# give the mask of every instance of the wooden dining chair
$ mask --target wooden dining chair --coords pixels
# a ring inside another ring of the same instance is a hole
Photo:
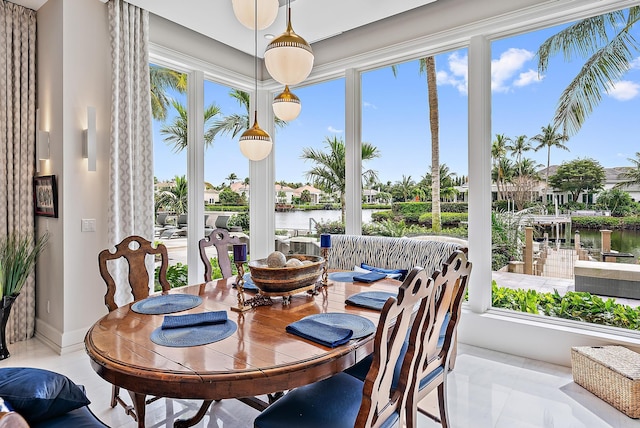
[[[432,332],[424,331],[420,340],[422,344],[417,361],[417,374],[411,387],[412,393],[408,394],[409,400],[406,407],[407,419],[411,423],[415,423],[412,419],[417,419],[417,411],[440,423],[443,428],[449,428],[446,387],[447,375],[452,369],[450,360],[455,350],[458,323],[460,318],[462,305],[471,271],[472,265],[467,259],[464,251],[455,251],[444,264],[442,271],[436,271],[432,276],[434,285],[435,305],[434,311],[435,319]],[[439,415],[434,415],[419,406],[419,402],[437,388]],[[444,339],[439,333],[445,330]]]
[[[128,268],[127,285],[131,290],[134,302],[147,298],[150,293],[150,286],[155,275],[155,270],[149,272],[146,261],[148,256],[153,257],[160,256],[160,267],[158,280],[162,289],[162,294],[166,294],[171,287],[167,279],[168,258],[167,249],[163,244],[159,244],[154,248],[149,241],[136,235],[125,238],[115,246],[116,251],[112,253],[109,248],[100,252],[98,257],[100,274],[107,286],[107,291],[105,295],[105,303],[109,311],[113,311],[119,307],[114,300],[117,288],[115,280],[109,269],[109,262],[121,259],[127,260]],[[134,407],[123,401],[119,394],[120,388],[112,384],[112,395],[110,404],[112,408],[119,404],[123,407],[126,413],[137,420]],[[152,397],[146,401],[147,405],[160,397]]]
[[[422,268],[414,268],[400,287],[397,298],[389,298],[382,309],[374,340],[373,361],[364,382],[343,372],[318,382],[291,390],[264,410],[254,421],[254,426],[260,428],[303,427],[307,428],[324,427],[375,427],[404,426],[405,414],[402,410],[410,400],[406,393],[414,391],[409,387],[415,383],[413,378],[416,374],[416,364],[419,353],[419,346],[409,345],[402,363],[397,388],[392,388],[396,364],[402,352],[407,334],[411,339],[409,343],[414,344],[418,343],[416,339],[425,328],[425,324],[433,323],[432,311],[433,281]]]
[[[217,228],[212,231],[210,235],[204,238],[199,241],[200,257],[205,267],[204,278],[205,282],[208,282],[212,280],[212,268],[210,259],[206,253],[206,248],[212,246],[216,247],[218,264],[220,268],[223,278],[228,278],[232,276],[232,272],[231,259],[229,255],[228,246],[234,244],[239,244],[241,243],[238,237],[231,237],[227,229]]]

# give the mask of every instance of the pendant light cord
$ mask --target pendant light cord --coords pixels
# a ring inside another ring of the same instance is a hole
[[[257,60],[257,51],[258,29],[258,10],[257,6],[258,0],[254,0],[254,59],[254,70],[255,88],[254,99],[256,115],[257,115],[257,75],[258,71]]]

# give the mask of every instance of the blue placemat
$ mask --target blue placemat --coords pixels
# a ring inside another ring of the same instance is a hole
[[[397,297],[397,293],[386,292],[380,291],[366,291],[364,292],[358,293],[348,297],[345,302],[348,304],[356,306],[361,307],[378,310],[382,310],[383,307],[389,297]]]
[[[203,325],[168,329],[157,328],[151,334],[151,341],[159,345],[171,347],[187,347],[203,345],[221,340],[226,338],[233,334],[237,329],[237,324],[231,320],[227,320],[226,322],[218,324]]]
[[[260,291],[253,281],[250,273],[245,273],[243,276],[244,281],[245,281],[243,285],[243,290],[253,292],[258,292]],[[233,287],[236,288],[236,284],[234,282]]]
[[[166,329],[189,327],[204,325],[218,324],[226,322],[227,318],[227,314],[226,311],[212,311],[210,312],[205,312],[190,314],[173,316],[169,315],[165,316],[161,328]]]
[[[332,272],[328,274],[328,279],[333,281],[342,282],[353,282],[353,277],[356,275],[361,274],[361,272]]]
[[[131,310],[138,313],[154,315],[161,314],[167,314],[190,309],[196,307],[202,303],[202,299],[198,296],[187,294],[169,294],[165,295],[153,296],[140,301],[136,302],[131,306]]]
[[[331,326],[349,329],[353,331],[352,339],[356,339],[365,337],[374,332],[375,332],[376,326],[372,321],[364,317],[355,314],[339,313],[323,313],[308,316],[302,319],[310,319]]]
[[[348,342],[353,337],[353,332],[351,329],[333,326],[313,320],[307,317],[286,326],[286,331],[296,335],[313,341],[329,347],[336,347]]]

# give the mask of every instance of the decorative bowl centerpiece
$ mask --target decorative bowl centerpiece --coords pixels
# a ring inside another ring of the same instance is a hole
[[[325,262],[324,257],[309,255],[297,254],[285,256],[286,263],[283,267],[281,261],[272,253],[268,258],[249,261],[248,265],[251,273],[251,277],[253,281],[263,294],[275,296],[286,296],[307,290],[313,288],[318,280]],[[296,258],[299,262],[291,261]]]

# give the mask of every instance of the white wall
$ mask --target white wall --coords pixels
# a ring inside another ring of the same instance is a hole
[[[61,352],[81,347],[87,329],[101,316],[107,312],[104,303],[105,286],[98,272],[97,253],[108,246],[106,229],[108,201],[109,135],[111,92],[110,50],[108,32],[107,5],[97,0],[49,0],[38,12],[38,102],[44,121],[50,130],[51,157],[44,172],[58,175],[60,219],[37,218],[38,228],[48,228],[51,235],[49,248],[39,261],[36,331],[39,337]],[[82,158],[83,130],[87,127],[86,106],[95,106],[97,113],[97,172],[87,172],[87,160]],[[81,219],[96,219],[97,232],[81,232]]]

